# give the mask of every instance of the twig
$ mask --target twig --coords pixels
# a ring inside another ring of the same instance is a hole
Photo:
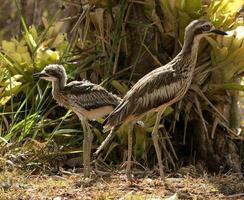
[[[237,193],[239,194],[235,194],[226,196],[226,198],[234,198],[244,196],[244,193]]]

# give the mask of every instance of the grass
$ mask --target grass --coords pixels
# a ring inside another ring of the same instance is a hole
[[[8,200],[9,199],[51,199],[55,198],[81,199],[86,200],[90,199],[99,200],[115,199],[136,200],[159,199],[163,199],[177,194],[180,199],[207,199],[211,200],[226,199],[233,197],[240,200],[243,196],[244,182],[238,175],[220,175],[212,176],[206,173],[202,174],[192,173],[190,172],[195,169],[189,166],[175,174],[168,174],[168,178],[166,180],[167,184],[165,185],[157,178],[150,177],[141,179],[137,178],[132,182],[127,181],[125,174],[112,174],[108,177],[101,177],[93,175],[90,180],[83,180],[81,174],[64,171],[64,172],[54,176],[49,176],[41,173],[34,175],[18,170],[1,172],[0,185],[0,199]]]

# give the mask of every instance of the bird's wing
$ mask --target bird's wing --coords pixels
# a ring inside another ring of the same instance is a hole
[[[136,117],[148,111],[158,107],[168,102],[176,97],[182,86],[181,84],[182,79],[181,75],[176,73],[173,68],[165,66],[152,71],[141,79],[129,90],[125,96],[122,101],[108,117],[105,122],[109,126],[115,126],[121,123],[130,117]]]
[[[63,93],[69,97],[70,98],[68,98],[71,104],[75,104],[88,110],[98,108],[104,106],[111,106],[115,107],[120,103],[121,99],[115,95],[109,92],[102,87],[98,85],[91,83],[88,81],[73,81],[66,85],[64,89],[63,88]]]

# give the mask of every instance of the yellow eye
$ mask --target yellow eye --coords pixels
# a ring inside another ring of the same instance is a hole
[[[207,24],[205,25],[203,25],[202,28],[203,31],[209,31],[211,28],[211,26]]]

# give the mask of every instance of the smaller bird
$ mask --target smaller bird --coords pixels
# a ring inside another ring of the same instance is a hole
[[[112,112],[105,121],[105,129],[109,130],[121,125],[123,123],[128,123],[132,124],[128,134],[129,139],[128,146],[128,158],[127,173],[130,179],[131,169],[131,152],[132,136],[131,134],[133,123],[145,115],[147,112],[152,111],[157,112],[157,118],[152,133],[152,137],[158,161],[160,174],[161,177],[164,181],[164,175],[160,149],[158,141],[158,131],[161,117],[167,107],[175,103],[184,97],[191,83],[197,59],[198,48],[201,38],[213,34],[227,35],[226,33],[215,28],[212,23],[205,19],[193,20],[186,28],[185,31],[184,43],[182,49],[174,59],[167,64],[156,69],[147,74],[143,77],[127,92],[122,101]]]
[[[77,115],[81,122],[84,131],[83,150],[84,177],[89,177],[90,173],[90,166],[91,148],[93,137],[92,132],[89,127],[88,120],[95,120],[103,117],[107,115],[112,112],[115,107],[118,106],[121,101],[120,98],[104,89],[102,86],[92,83],[86,80],[80,81],[73,81],[67,84],[67,76],[64,67],[61,65],[55,64],[51,64],[47,66],[39,73],[34,74],[32,77],[46,80],[52,82],[52,95],[53,97],[59,105],[71,110]]]

